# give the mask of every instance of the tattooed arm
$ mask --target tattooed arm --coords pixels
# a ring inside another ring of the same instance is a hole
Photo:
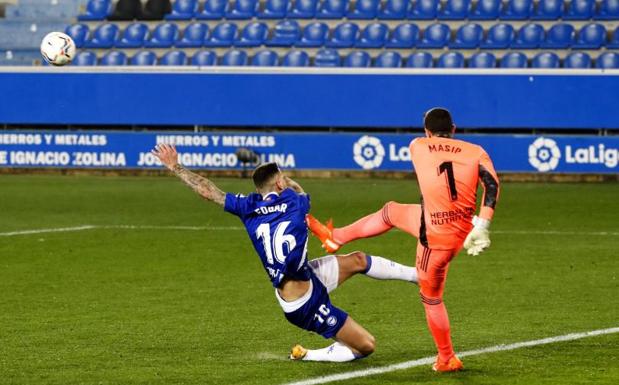
[[[223,207],[225,200],[225,193],[218,188],[212,181],[193,172],[187,169],[178,163],[178,155],[174,146],[165,144],[161,144],[156,146],[152,153],[169,169],[187,185],[193,189],[197,193],[205,199],[209,200]]]

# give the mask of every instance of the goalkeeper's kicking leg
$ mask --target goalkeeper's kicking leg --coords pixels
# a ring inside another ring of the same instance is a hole
[[[318,237],[327,252],[335,252],[343,245],[357,239],[376,236],[384,233],[395,227],[414,236],[419,239],[419,231],[421,220],[421,205],[417,204],[403,204],[391,201],[385,204],[381,209],[374,213],[368,215],[347,226],[337,228],[333,228],[330,221],[325,225],[320,222],[310,214],[307,217],[308,226],[314,235]]]
[[[402,265],[379,256],[373,256],[357,251],[345,255],[327,256],[310,261],[310,265],[318,278],[324,285],[329,293],[356,274],[364,274],[372,278],[382,280],[401,280],[417,284],[417,275],[416,268]],[[325,348],[312,350],[306,349],[299,345],[295,345],[291,352],[290,358],[296,360],[342,362],[349,361],[368,356],[375,350],[375,339],[371,334],[349,316],[348,316],[343,326],[334,337],[335,343]]]

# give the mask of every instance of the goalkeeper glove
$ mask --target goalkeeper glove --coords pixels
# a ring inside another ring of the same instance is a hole
[[[471,231],[467,236],[464,242],[464,247],[469,255],[477,256],[484,250],[490,246],[491,242],[489,238],[489,233],[488,229],[491,221],[475,216],[473,218],[473,223],[474,227]]]

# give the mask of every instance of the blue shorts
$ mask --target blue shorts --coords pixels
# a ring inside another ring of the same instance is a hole
[[[343,326],[348,316],[346,312],[332,305],[326,288],[317,276],[312,273],[311,278],[312,289],[305,295],[297,300],[283,304],[281,298],[277,296],[284,309],[285,315],[289,322],[303,329],[317,333],[327,339],[332,338],[336,335]]]

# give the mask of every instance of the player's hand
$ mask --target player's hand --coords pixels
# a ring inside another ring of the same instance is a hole
[[[171,170],[178,164],[178,155],[176,150],[173,145],[163,144],[158,144],[151,152],[161,161],[164,166]]]
[[[485,220],[474,216],[473,221],[474,227],[471,231],[467,236],[464,243],[464,247],[469,255],[477,256],[478,255],[491,245],[488,228],[490,222],[487,220]]]
[[[284,180],[286,184],[286,187],[293,189],[295,192],[300,193],[304,193],[304,191],[302,187],[295,181],[289,177],[288,176],[284,176]]]

